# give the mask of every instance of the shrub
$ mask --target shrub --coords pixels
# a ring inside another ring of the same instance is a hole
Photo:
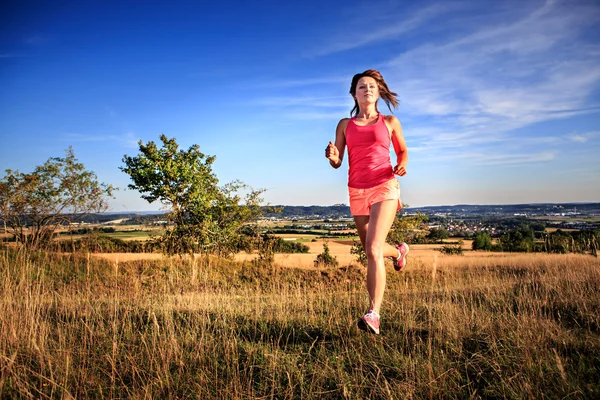
[[[338,267],[339,263],[336,257],[331,255],[329,248],[327,243],[323,243],[323,252],[317,255],[317,257],[314,262],[315,267],[322,267],[320,266],[329,267]]]
[[[444,245],[440,250],[443,254],[454,255],[463,255],[463,251],[462,244],[463,244],[462,240],[456,243],[452,244]]]

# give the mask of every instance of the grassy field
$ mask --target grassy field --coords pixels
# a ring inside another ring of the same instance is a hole
[[[116,238],[124,240],[147,240],[153,237],[158,235],[159,233],[155,231],[116,231],[116,232],[105,234],[107,236]]]
[[[368,335],[356,328],[356,320],[365,310],[364,268],[344,262],[336,269],[297,268],[293,260],[269,268],[252,263],[200,258],[193,260],[166,258],[126,261],[119,259],[106,260],[82,255],[57,255],[0,249],[0,398],[107,398],[306,399],[501,398],[600,398],[600,259],[582,255],[506,254],[493,256],[473,252],[467,256],[443,256],[433,249],[416,250],[410,254],[406,273],[396,273],[389,268],[381,336]]]

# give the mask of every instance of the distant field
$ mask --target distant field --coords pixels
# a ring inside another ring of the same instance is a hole
[[[355,257],[350,254],[350,249],[353,243],[352,239],[317,239],[313,243],[312,238],[301,238],[297,235],[292,237],[298,237],[303,243],[309,247],[309,253],[303,254],[275,254],[275,263],[286,268],[293,268],[297,267],[302,268],[313,267],[316,256],[323,251],[323,244],[327,243],[331,254],[337,258],[341,265],[347,265],[355,263]],[[118,261],[120,262],[138,260],[153,260],[167,258],[167,257],[154,253],[93,253],[93,257],[105,259],[113,262]],[[409,260],[413,257],[431,257],[435,256],[446,257],[442,255],[439,250],[443,245],[439,244],[419,244],[410,246]],[[472,241],[468,241],[463,242],[464,257],[486,257],[495,256],[501,257],[506,253],[497,253],[477,251],[470,251]],[[250,261],[256,259],[258,255],[242,252],[235,255],[235,260],[240,261]]]
[[[546,228],[545,231],[548,232],[555,232],[559,230],[559,229],[564,232],[573,232],[580,231],[577,229],[559,228]]]
[[[571,222],[584,221],[589,223],[593,223],[600,222],[600,216],[533,216],[529,219],[536,220],[550,221],[563,222]]]
[[[120,239],[125,240],[145,240],[149,239],[153,236],[155,236],[159,233],[155,231],[118,231],[111,233],[104,233],[103,235]]]

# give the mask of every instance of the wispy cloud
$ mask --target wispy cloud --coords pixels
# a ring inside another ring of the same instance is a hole
[[[568,135],[569,139],[575,142],[581,143],[585,143],[593,139],[600,137],[600,131],[591,131],[593,132],[577,133],[572,133]]]
[[[76,133],[69,133],[63,134],[65,138],[72,142],[108,142],[117,144],[127,148],[137,148],[139,139],[134,133],[130,132],[126,132],[121,135],[116,135],[112,134],[108,135],[95,135]]]
[[[504,129],[512,129],[541,120],[563,117],[560,113],[581,113],[581,107],[587,96],[600,81],[599,55],[600,46],[582,43],[577,37],[596,20],[599,8],[586,6],[586,2],[575,7],[548,1],[543,7],[526,16],[512,15],[515,22],[489,27],[485,24],[473,24],[473,32],[447,43],[427,44],[410,50],[391,60],[386,69],[392,80],[402,88],[402,97],[406,98],[411,112],[428,115],[447,115],[454,114],[458,117],[477,118],[483,123],[499,118],[508,122]]]
[[[470,165],[479,167],[484,166],[514,166],[529,165],[542,162],[548,162],[554,160],[556,156],[554,152],[546,151],[527,154],[501,153],[494,153],[494,154],[478,152],[456,152],[428,157],[420,157],[425,160],[430,159],[434,159],[438,162],[449,161],[462,161]]]
[[[510,7],[509,3],[494,3],[489,7],[471,10],[463,2],[435,3],[400,18],[393,9],[383,16],[357,12],[356,19],[363,19],[364,24],[348,23],[354,31],[342,30],[308,54],[312,57],[320,56],[387,43],[396,43],[398,48],[415,45],[392,57],[381,69],[391,87],[400,93],[402,114],[418,122],[407,134],[414,146],[410,148],[422,155],[440,160],[461,160],[477,166],[526,165],[551,161],[555,158],[555,149],[563,139],[550,135],[531,137],[518,137],[518,130],[539,122],[600,112],[600,103],[590,102],[590,95],[600,84],[600,45],[589,39],[590,29],[600,18],[600,7],[592,2],[577,2],[548,1],[536,3],[526,3],[519,7]],[[320,109],[339,107],[336,97],[319,96],[324,92],[317,90],[314,98],[295,93],[290,96],[262,100],[263,104],[278,105],[289,109],[288,117],[320,119],[336,116]],[[585,142],[595,136],[595,132],[570,135],[573,142]],[[317,78],[312,80],[292,82],[287,87],[292,89],[323,80]],[[436,35],[426,35],[436,29]],[[411,41],[405,39],[410,33]]]
[[[411,16],[397,10],[389,9],[384,13],[375,12],[370,2],[363,10],[360,6],[352,6],[352,11],[342,16],[346,22],[344,25],[345,29],[337,29],[337,33],[330,35],[328,40],[317,47],[305,53],[305,57],[312,57],[323,56],[358,48],[374,43],[390,40],[396,40],[403,35],[420,27],[429,21],[448,12],[459,3],[436,3],[417,10]]]
[[[472,18],[469,32],[447,41],[442,40],[421,45],[391,59],[383,72],[392,87],[399,87],[404,112],[419,118],[434,118],[432,127],[425,135],[432,148],[447,148],[449,142],[456,140],[465,145],[495,141],[511,141],[515,130],[538,122],[598,112],[600,104],[590,102],[590,96],[600,83],[600,46],[586,39],[587,29],[597,22],[600,15],[600,7],[588,2],[549,2],[523,16],[514,11],[507,22],[492,24]],[[531,161],[547,161],[549,152],[539,157],[530,157]],[[589,140],[587,135],[574,136],[575,141]],[[448,130],[461,133],[447,135]]]

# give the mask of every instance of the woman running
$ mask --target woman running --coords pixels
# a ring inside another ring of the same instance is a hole
[[[395,270],[400,271],[406,264],[406,256],[410,250],[406,243],[401,243],[396,247],[386,243],[386,238],[395,218],[396,212],[402,208],[399,184],[394,174],[404,177],[408,160],[407,149],[399,120],[394,116],[380,114],[376,105],[380,96],[391,111],[398,106],[397,94],[390,91],[380,72],[371,69],[353,76],[351,84],[350,93],[354,99],[354,108],[350,111],[351,118],[344,118],[337,124],[335,144],[330,141],[324,153],[333,168],[339,168],[342,163],[346,145],[348,149],[349,162],[348,183],[350,207],[360,238],[368,259],[367,274],[367,285],[370,301],[369,311],[359,319],[358,325],[360,329],[379,334],[380,322],[380,310],[386,283],[386,274],[383,257],[392,257]],[[392,143],[396,157],[396,164],[393,168],[390,157],[390,142]]]

